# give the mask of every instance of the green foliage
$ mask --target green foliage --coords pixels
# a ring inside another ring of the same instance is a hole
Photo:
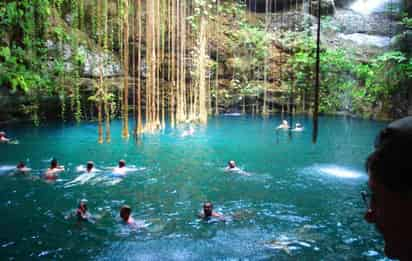
[[[348,58],[348,55],[344,51],[340,50],[323,49],[320,58],[320,73],[321,83],[320,112],[329,113],[344,110],[359,114],[363,114],[369,111],[379,102],[389,102],[392,95],[407,85],[404,83],[412,79],[412,59],[406,57],[404,53],[396,51],[387,52],[365,64],[359,63]],[[314,41],[307,39],[300,42],[297,50],[289,60],[288,63],[291,68],[291,74],[286,80],[289,86],[294,86],[299,89],[309,90],[313,89],[315,76],[315,50]]]

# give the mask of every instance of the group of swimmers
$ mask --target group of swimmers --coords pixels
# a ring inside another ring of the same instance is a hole
[[[213,210],[213,204],[210,202],[204,202],[202,210],[197,216],[202,219],[208,220],[212,218],[216,219],[220,221],[226,221],[223,215]],[[88,200],[82,199],[79,203],[75,213],[75,215],[79,221],[88,221],[94,223],[94,217],[88,212],[87,201]],[[56,159],[52,159],[50,163],[50,167],[44,172],[44,178],[47,180],[54,180],[59,176],[57,175],[65,170],[64,166],[60,165]],[[137,227],[137,225],[131,214],[132,210],[130,206],[124,204],[120,209],[119,215],[123,222],[133,227]],[[126,171],[126,164],[125,160],[119,160],[117,167],[113,168],[112,173],[120,175],[125,175]],[[93,161],[87,161],[86,167],[83,172],[90,174],[101,170],[96,169]],[[236,166],[236,162],[234,160],[230,160],[227,164],[225,171],[236,172],[242,171]],[[16,171],[26,174],[31,170],[21,160],[16,167]]]
[[[57,178],[59,173],[63,172],[65,169],[63,165],[59,165],[58,161],[56,159],[52,159],[50,163],[50,167],[45,171],[43,177],[48,180],[53,180]],[[124,160],[119,160],[118,165],[118,166],[113,168],[112,170],[112,174],[116,176],[122,176],[126,175],[127,170],[126,165],[126,161]],[[16,171],[22,173],[27,173],[32,170],[31,169],[27,167],[23,161],[21,161],[17,164],[16,169]],[[99,171],[101,170],[96,169],[93,161],[88,161],[86,165],[86,169],[80,172],[90,173]]]
[[[277,130],[281,129],[285,130],[298,131],[302,131],[304,130],[303,126],[299,123],[297,123],[295,124],[295,128],[291,128],[288,122],[289,121],[283,120],[281,124],[277,127]]]
[[[220,213],[213,210],[213,204],[210,202],[205,202],[202,209],[198,215],[198,217],[204,220],[208,220],[213,219],[219,221],[226,221],[225,217]],[[85,221],[93,223],[95,222],[95,218],[89,213],[87,205],[87,200],[83,199],[79,202],[78,207],[75,212],[76,217],[79,222]],[[122,205],[119,211],[119,215],[123,223],[132,227],[133,228],[138,228],[138,224],[135,220],[132,215],[132,208],[128,205]]]
[[[202,209],[198,215],[198,217],[207,220],[213,218],[222,221],[226,221],[223,215],[213,210],[213,206],[212,202],[205,202]],[[50,163],[50,167],[43,173],[43,177],[47,180],[55,180],[61,172],[65,172],[65,167],[59,164],[57,160],[53,158]],[[75,215],[79,221],[88,221],[94,223],[94,217],[88,211],[87,200],[83,199],[79,202]],[[132,226],[136,226],[136,223],[131,214],[132,212],[131,206],[124,205],[120,208],[119,215],[124,223]],[[122,176],[126,174],[126,163],[123,159],[118,161],[118,166],[112,169],[112,174],[118,176]],[[237,172],[241,174],[243,173],[236,165],[235,160],[229,160],[224,171],[231,172]],[[80,171],[89,174],[100,171],[100,170],[96,168],[93,161],[88,161],[85,169]],[[31,171],[31,168],[27,167],[23,161],[20,161],[16,167],[16,171],[20,173],[26,174]],[[8,143],[12,139],[6,138],[6,133],[2,131],[0,134],[0,143]],[[194,131],[192,128],[188,130],[186,135],[192,135]]]

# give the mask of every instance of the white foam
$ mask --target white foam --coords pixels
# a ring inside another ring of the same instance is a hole
[[[363,176],[361,172],[347,168],[336,165],[328,165],[324,166],[318,166],[318,168],[319,172],[326,175],[333,176],[341,178],[345,178],[354,179],[359,178]]]

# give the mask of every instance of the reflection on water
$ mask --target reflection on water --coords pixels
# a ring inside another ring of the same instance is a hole
[[[358,193],[366,187],[366,175],[363,171],[363,161],[372,148],[373,137],[384,124],[374,122],[342,118],[326,117],[320,118],[319,144],[311,144],[310,119],[302,117],[298,119],[307,131],[300,133],[274,132],[280,121],[278,117],[264,119],[238,116],[211,119],[207,128],[196,127],[192,135],[181,138],[180,131],[168,130],[161,134],[144,136],[137,147],[133,140],[124,141],[114,135],[111,144],[97,145],[95,129],[86,124],[78,127],[50,126],[36,130],[36,137],[30,128],[17,126],[7,131],[22,141],[17,146],[0,147],[0,170],[7,174],[0,176],[0,224],[2,231],[0,235],[0,256],[4,259],[26,260],[46,257],[50,259],[147,260],[273,259],[278,260],[333,260],[376,259],[382,257],[382,240],[362,219],[364,208]],[[66,168],[57,182],[47,183],[38,177],[47,168],[51,157],[56,157]],[[215,210],[225,216],[226,222],[204,222],[196,217],[204,201],[213,201]],[[95,224],[79,222],[74,218],[64,218],[76,209],[79,199],[87,198],[89,211],[96,219]],[[122,225],[118,210],[125,204],[132,206],[132,215],[139,225],[136,229]],[[124,159],[133,170],[122,178],[110,176],[112,167],[120,159]],[[21,159],[26,159],[33,170],[29,176],[7,175]],[[226,172],[222,169],[232,158],[251,176]],[[92,159],[101,171],[87,174],[77,167]],[[113,122],[112,133],[120,133],[121,122]]]
[[[365,179],[365,173],[360,171],[345,167],[332,164],[316,164],[316,165],[305,168],[303,172],[307,173],[308,174],[318,174],[332,176],[339,178],[357,179],[361,178]]]

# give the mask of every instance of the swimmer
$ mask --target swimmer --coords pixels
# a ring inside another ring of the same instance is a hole
[[[294,130],[293,128],[292,131],[296,131],[299,132],[304,130],[303,126],[299,123],[296,123]]]
[[[94,162],[92,161],[88,161],[86,165],[86,172],[89,173],[93,172],[94,170]]]
[[[64,166],[60,166],[55,158],[51,161],[51,165],[44,174],[45,178],[48,179],[56,179],[58,174],[59,173],[64,171]]]
[[[83,165],[78,166],[77,168],[77,172],[91,173],[94,172],[101,171],[97,169],[94,166],[94,162],[92,161],[88,161],[86,165],[86,167],[85,169]]]
[[[228,160],[228,164],[226,168],[224,169],[227,171],[236,171],[240,170],[236,165],[235,161],[234,160],[230,160],[229,162]]]
[[[126,205],[123,205],[120,210],[120,216],[124,223],[135,227],[136,223],[132,216],[131,215],[132,210],[130,206]]]
[[[126,164],[125,160],[120,160],[118,164],[118,167],[115,167],[113,170],[113,174],[124,175],[126,174]]]
[[[30,171],[31,171],[31,168],[29,168],[26,166],[25,165],[23,161],[21,161],[17,164],[16,169],[16,170],[18,173],[22,173],[25,174]]]
[[[10,141],[10,139],[6,137],[6,133],[4,131],[0,131],[0,143],[9,143]]]
[[[86,202],[87,204],[87,200],[83,199],[79,202],[79,203],[78,207],[76,211],[76,214],[78,221],[91,221],[91,216],[89,212],[88,213],[88,208]]]
[[[290,127],[287,121],[285,120],[283,120],[281,124],[276,128],[279,129],[289,129]]]
[[[189,128],[189,130],[186,130],[182,133],[181,137],[190,136],[192,136],[193,135],[195,130],[194,129],[191,125]]]
[[[203,205],[203,210],[198,216],[203,219],[217,218],[223,221],[225,220],[224,216],[221,214],[217,212],[213,211],[213,204],[210,202],[205,202]]]

